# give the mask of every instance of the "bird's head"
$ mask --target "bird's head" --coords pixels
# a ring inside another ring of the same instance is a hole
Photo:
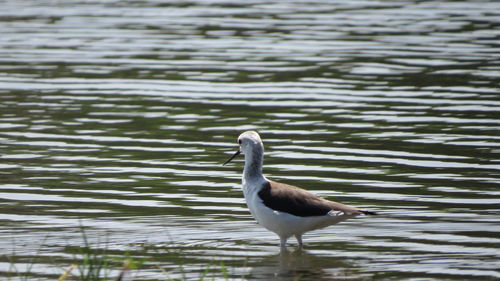
[[[225,165],[235,158],[237,156],[242,153],[247,154],[251,151],[258,149],[263,150],[263,144],[261,139],[259,135],[256,131],[246,131],[239,135],[238,140],[239,148],[227,161],[222,164]]]

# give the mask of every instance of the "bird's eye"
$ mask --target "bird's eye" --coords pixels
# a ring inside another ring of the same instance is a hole
[[[240,138],[238,141],[238,143],[241,145],[242,142]]]

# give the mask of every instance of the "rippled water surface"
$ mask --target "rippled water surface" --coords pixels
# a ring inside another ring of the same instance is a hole
[[[0,277],[17,276],[28,271],[35,280],[56,280],[79,255],[84,244],[81,227],[94,250],[107,249],[109,256],[144,260],[144,264],[130,273],[134,280],[201,279],[204,274],[214,279],[279,280],[491,280],[500,278],[500,90],[500,4],[496,1],[148,1],[6,1],[0,13]],[[240,186],[242,158],[225,167],[220,165],[236,148],[236,138],[243,130],[259,130],[266,146],[265,173],[270,178],[303,187],[330,199],[380,212],[380,216],[359,218],[305,235],[306,251],[280,257],[277,237],[255,224],[246,207]],[[119,266],[108,274],[118,275]]]

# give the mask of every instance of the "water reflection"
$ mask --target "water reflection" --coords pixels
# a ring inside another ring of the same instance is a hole
[[[78,224],[86,226],[90,238],[108,237],[115,254],[122,255],[133,245],[141,243],[151,250],[145,256],[153,262],[137,274],[144,280],[163,278],[157,267],[175,269],[180,263],[191,264],[192,279],[199,277],[200,269],[214,260],[224,260],[232,277],[249,276],[254,279],[365,279],[373,276],[385,279],[499,279],[498,265],[499,145],[499,40],[498,3],[494,1],[322,1],[307,2],[252,1],[238,4],[221,1],[161,2],[101,1],[73,3],[5,0],[0,11],[0,217],[0,256],[14,257],[21,268],[38,251],[40,237],[49,237],[43,252],[38,253],[45,262],[55,257],[68,264],[67,242],[78,249],[82,244]],[[305,236],[309,251],[280,259],[274,235],[258,227],[249,214],[240,189],[241,161],[229,168],[219,165],[234,148],[236,136],[247,130],[258,130],[266,142],[266,175],[280,181],[304,187],[327,198],[384,212],[384,216],[367,220],[358,219]],[[51,263],[39,262],[34,273],[40,279],[53,280],[60,275]],[[10,266],[2,259],[0,274],[6,276]],[[172,257],[170,247],[180,248],[183,253]],[[13,236],[18,254],[11,254]]]
[[[308,251],[294,251],[296,252],[278,254],[269,256],[257,262],[253,262],[249,265],[252,267],[248,276],[244,276],[249,280],[369,280],[369,274],[362,274],[354,267],[354,262],[350,264],[348,260],[331,257],[326,258]]]

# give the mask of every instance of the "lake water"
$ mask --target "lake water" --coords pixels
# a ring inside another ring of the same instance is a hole
[[[84,245],[81,228],[95,252],[106,250],[109,256],[144,260],[144,264],[129,273],[134,280],[201,279],[270,280],[498,280],[500,273],[500,7],[499,1],[279,1],[261,0],[239,1],[60,1],[6,0],[0,14],[0,279],[22,280],[23,272],[29,272],[31,280],[55,280],[74,262]],[[266,149],[265,174],[270,178],[305,188],[326,198],[380,212],[379,216],[358,218],[304,235],[305,251],[288,254],[280,257],[278,237],[257,225],[246,208],[241,188],[242,157],[227,166],[220,166],[237,147],[236,137],[245,130],[259,130]],[[117,265],[109,274],[114,277],[121,268]]]

